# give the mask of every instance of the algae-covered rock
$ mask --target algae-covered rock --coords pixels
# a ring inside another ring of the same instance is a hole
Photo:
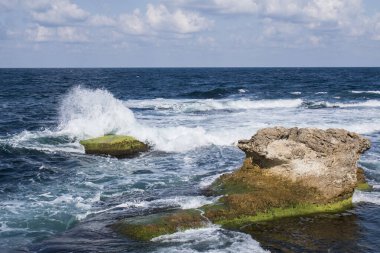
[[[139,217],[128,218],[121,221],[117,223],[113,226],[115,230],[124,235],[136,240],[140,240],[145,241],[164,234],[169,234],[188,229],[193,228],[199,228],[204,226],[209,221],[201,215],[201,211],[192,209],[189,210],[182,210],[166,213],[162,213]]]
[[[251,158],[247,158],[240,169],[230,174],[223,175],[213,183],[210,190],[216,195],[225,195],[216,203],[201,207],[205,211],[204,216],[216,223],[221,225],[226,228],[231,228],[238,229],[242,226],[248,223],[267,221],[288,217],[306,215],[323,212],[336,212],[347,209],[352,206],[351,198],[344,199],[333,202],[326,200],[321,192],[317,188],[306,186],[301,183],[292,181],[273,174],[268,170],[260,168],[257,164],[252,164]]]
[[[80,144],[84,146],[86,154],[107,155],[122,158],[120,157],[125,157],[132,156],[137,154],[148,150],[148,146],[144,143],[130,136],[114,135],[107,135],[102,137],[84,140],[80,141]]]
[[[370,191],[374,188],[369,184],[368,185],[367,179],[366,181],[364,170],[362,168],[358,168],[357,171],[357,182],[356,189],[362,191]]]
[[[195,228],[205,225],[205,220],[218,224],[225,228],[235,229],[244,231],[245,225],[265,221],[270,221],[288,217],[301,216],[326,212],[340,212],[352,206],[352,196],[354,189],[365,186],[364,172],[356,167],[361,153],[370,148],[370,142],[359,135],[344,130],[336,129],[323,130],[307,128],[303,129],[293,128],[289,129],[277,127],[260,130],[251,140],[239,141],[238,147],[246,153],[246,158],[242,167],[232,173],[222,175],[208,188],[207,193],[216,196],[223,196],[215,203],[206,205],[195,210],[183,210],[154,216],[142,217],[143,222],[138,219],[133,221],[127,220],[120,222],[116,225],[117,230],[130,237],[141,240],[148,240],[153,237],[169,233],[173,233],[181,229]]]

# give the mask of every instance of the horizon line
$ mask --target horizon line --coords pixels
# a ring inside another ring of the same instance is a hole
[[[139,66],[129,67],[131,66],[117,67],[90,67],[86,66],[84,67],[0,67],[0,69],[208,69],[221,69],[225,68],[234,69],[244,69],[254,68],[258,69],[269,68],[306,68],[380,68],[380,66],[259,66],[261,67],[255,66],[249,66],[251,67],[243,66],[214,66],[216,67],[208,66],[185,66],[187,67],[182,66],[178,67],[168,66],[163,67],[161,66],[151,66],[147,67]]]

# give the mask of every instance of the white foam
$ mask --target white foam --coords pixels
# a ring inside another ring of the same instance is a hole
[[[374,122],[372,123],[364,123],[352,124],[340,125],[336,128],[343,128],[348,130],[354,132],[361,134],[368,134],[380,131],[380,126],[379,122]]]
[[[288,108],[293,108],[301,106],[303,102],[301,99],[290,99],[256,100],[242,99],[238,100],[230,99],[222,99],[218,100],[212,99],[184,99],[180,100],[172,99],[161,99],[145,100],[130,100],[126,102],[126,105],[131,108],[148,109],[161,110],[166,109],[166,110],[170,109],[175,111],[184,112],[209,111],[212,110],[236,110],[259,109]]]
[[[296,107],[302,104],[302,100],[298,99],[294,100],[263,100],[259,101],[243,100],[221,100],[223,101],[209,99],[205,100],[176,100],[164,99],[142,100],[131,100],[125,103],[117,99],[108,91],[99,89],[93,90],[80,87],[76,87],[67,94],[62,103],[60,111],[60,124],[58,128],[57,134],[64,135],[68,135],[80,139],[100,136],[111,133],[131,135],[143,141],[147,141],[154,145],[155,149],[171,152],[182,152],[198,147],[212,144],[219,145],[230,145],[235,140],[235,135],[226,135],[220,131],[212,133],[208,132],[202,127],[169,126],[164,128],[154,127],[148,126],[137,121],[133,113],[127,106],[128,105],[137,108],[154,108],[180,110],[207,110],[222,109],[277,108]]]
[[[238,89],[239,93],[245,93],[249,90],[243,89],[239,89],[239,91]]]
[[[203,178],[199,184],[199,185],[201,189],[205,189],[210,186],[211,186],[212,183],[218,178],[222,175],[224,174],[222,173],[220,174],[218,174]]]
[[[61,134],[55,131],[47,130],[32,132],[25,130],[20,133],[11,137],[11,138],[5,140],[1,140],[1,142],[7,143],[13,147],[20,148],[24,148],[37,150],[51,153],[58,152],[78,153],[83,151],[83,149],[79,143],[77,142],[49,145],[51,144],[45,144],[38,141],[41,138],[54,138],[61,137]]]
[[[314,94],[327,94],[329,92],[317,92]]]
[[[367,192],[355,190],[352,200],[353,203],[358,203],[362,202],[376,204],[376,205],[380,205],[380,192]]]
[[[380,94],[380,91],[375,91],[371,90],[373,91],[351,91],[352,93],[357,94],[361,94],[365,93],[370,94]]]
[[[150,201],[138,201],[126,202],[116,206],[111,209],[120,208],[129,208],[142,207],[146,208],[153,207],[179,207],[182,209],[189,209],[198,208],[205,205],[210,204],[216,202],[219,197],[192,196],[191,196],[178,196],[170,198],[161,199]]]
[[[291,126],[302,124],[306,126],[325,127],[334,127],[340,123],[318,121],[318,124],[312,121],[320,115],[310,118],[304,109],[297,109],[304,102],[300,99],[283,99],[269,100],[229,99],[216,100],[212,99],[167,99],[131,100],[124,102],[115,98],[110,92],[100,89],[88,89],[80,87],[75,87],[62,100],[60,111],[60,121],[57,129],[50,129],[33,132],[26,131],[5,140],[14,146],[39,150],[49,152],[77,152],[84,153],[84,149],[79,143],[80,139],[98,137],[108,133],[131,135],[143,141],[149,142],[154,149],[169,152],[185,152],[195,148],[210,145],[233,145],[237,140],[250,137],[260,128],[278,125]],[[370,124],[367,119],[361,120],[352,125],[344,123],[344,128],[361,133],[369,133],[380,130],[378,122],[373,120],[378,116],[373,112]],[[161,117],[148,117],[138,120],[128,106],[136,108],[148,108],[165,112],[167,116],[163,122]],[[337,103],[326,106],[355,107],[362,106],[363,110],[372,106],[380,106],[380,100],[370,100],[365,102],[352,104]],[[39,138],[60,138],[64,136],[69,137],[72,143],[48,144],[39,141]],[[233,110],[228,112],[208,113],[210,116],[200,119],[195,119],[193,112],[198,111],[210,111],[220,109]],[[343,118],[339,114],[337,118]]]
[[[153,144],[155,148],[164,151],[172,152],[173,151],[177,152],[186,151],[194,148],[211,144],[226,144],[223,139],[209,134],[201,127],[190,128],[181,126],[164,128],[152,127],[138,123],[132,111],[121,101],[115,98],[112,94],[105,90],[98,89],[94,90],[78,87],[72,89],[62,102],[60,117],[60,124],[58,128],[57,134],[64,135],[68,135],[80,139],[100,136],[111,133],[131,135],[143,141],[147,141]],[[145,106],[143,101],[140,105]],[[152,100],[157,102],[158,100]]]
[[[358,107],[380,107],[380,100],[367,100],[369,101],[354,103],[332,103],[326,102],[326,105],[329,107],[339,107],[343,108]]]
[[[105,209],[93,211],[88,211],[84,214],[82,213],[77,215],[78,220],[81,220],[91,214],[97,214],[106,212],[122,208],[123,209],[136,209],[159,208],[167,208],[172,207],[170,208],[191,209],[195,209],[203,206],[209,204],[216,202],[220,197],[191,196],[177,196],[171,198],[152,200],[154,201],[137,201],[139,200],[132,201],[128,201],[118,205]],[[67,200],[65,199],[64,201],[68,201],[70,203],[77,200],[70,198]]]
[[[249,235],[238,232],[225,230],[217,226],[211,226],[206,228],[192,229],[158,237],[152,239],[153,242],[164,244],[169,244],[166,246],[158,247],[157,252],[163,252],[167,253],[178,252],[207,252],[211,253],[222,252],[241,252],[239,253],[251,252],[260,253],[265,252],[269,252],[260,247],[260,244]],[[202,251],[198,250],[202,244]],[[208,248],[204,249],[205,245],[209,245]]]
[[[295,92],[290,92],[290,94],[297,95],[301,95],[303,93],[298,91],[297,91]]]

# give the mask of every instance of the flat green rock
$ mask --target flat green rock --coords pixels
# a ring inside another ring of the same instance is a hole
[[[140,217],[136,217],[124,219],[113,225],[113,228],[120,233],[131,238],[135,240],[146,241],[151,240],[152,238],[160,236],[166,234],[171,234],[179,231],[183,231],[187,229],[204,227],[208,224],[208,220],[201,215],[201,211],[193,209],[187,210],[179,210],[166,213],[151,214],[151,215]]]
[[[148,150],[148,145],[130,136],[116,135],[106,135],[106,136],[90,139],[80,141],[80,144],[84,146],[86,154],[104,155],[108,155],[120,158],[133,156],[141,152],[144,152]]]

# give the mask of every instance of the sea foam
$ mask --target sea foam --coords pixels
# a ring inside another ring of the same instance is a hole
[[[362,202],[376,204],[376,205],[380,205],[380,192],[371,192],[355,191],[355,192],[352,199],[353,203],[360,203]]]
[[[377,91],[370,90],[372,91],[351,91],[352,93],[357,94],[364,94],[362,93],[367,94],[380,94],[380,91],[376,90]]]
[[[46,152],[57,152],[84,153],[83,147],[79,144],[79,140],[89,138],[102,136],[106,134],[116,134],[131,135],[152,145],[153,149],[168,152],[185,152],[200,147],[210,145],[233,145],[238,139],[249,138],[260,128],[279,125],[290,127],[295,125],[324,128],[335,127],[342,127],[341,122],[314,121],[313,118],[324,117],[324,111],[316,111],[314,117],[309,117],[309,113],[303,104],[308,107],[302,99],[276,99],[270,100],[230,99],[165,99],[133,100],[123,101],[114,97],[109,91],[102,89],[90,89],[77,86],[70,90],[62,99],[59,111],[59,122],[57,127],[38,131],[24,131],[18,134],[0,141],[17,148],[25,148],[39,150]],[[366,119],[343,125],[346,129],[360,133],[372,133],[380,130],[376,117],[376,112],[374,108],[380,107],[380,100],[369,100],[364,102],[354,103],[330,103],[326,102],[319,108],[334,107],[342,107],[354,110],[360,109],[370,111],[371,122]],[[134,112],[129,108],[154,110],[148,118],[137,118]],[[339,121],[344,122],[346,115],[344,111],[338,115]],[[159,122],[154,115],[160,113]]]
[[[173,252],[206,252],[210,253],[223,252],[239,252],[243,253],[248,252],[264,253],[269,251],[264,250],[257,241],[253,240],[250,235],[238,232],[225,230],[217,226],[211,226],[206,228],[192,229],[158,237],[152,239],[153,242],[162,244],[163,246],[158,248],[157,252],[166,252],[164,253]],[[204,247],[209,244],[208,248]]]
[[[171,110],[181,112],[202,112],[216,110],[227,110],[231,111],[236,110],[261,109],[290,108],[294,108],[298,107],[302,105],[303,101],[302,99],[278,99],[256,100],[242,99],[238,100],[230,99],[222,99],[218,100],[212,99],[183,99],[179,100],[175,99],[167,99],[157,98],[159,99],[145,100],[130,100],[125,103],[128,107],[132,108],[141,109],[164,110]]]

